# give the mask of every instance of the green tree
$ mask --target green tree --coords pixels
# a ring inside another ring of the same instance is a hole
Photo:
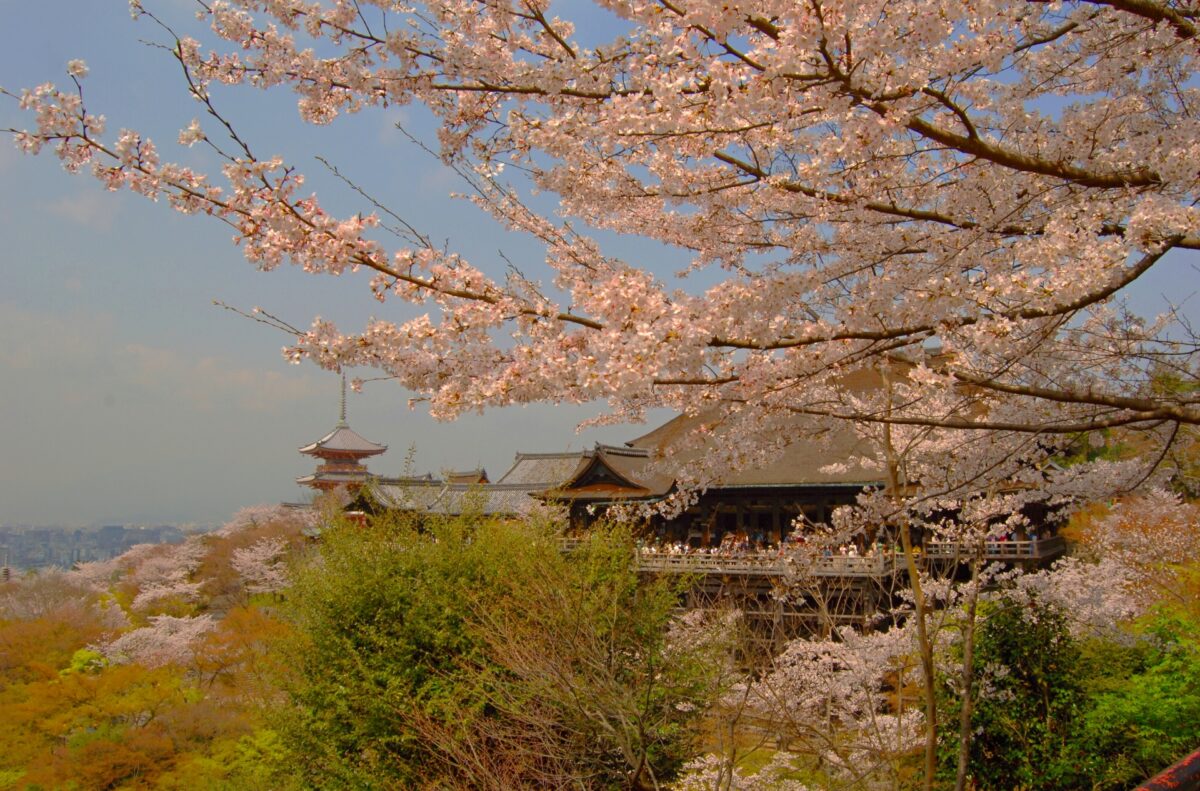
[[[579,787],[648,787],[671,775],[692,749],[698,718],[704,711],[716,662],[702,660],[707,644],[681,648],[666,639],[677,592],[666,583],[641,582],[633,567],[633,545],[627,532],[601,530],[579,549],[566,556],[549,528],[468,518],[417,526],[402,519],[381,519],[365,528],[345,526],[324,532],[320,555],[297,573],[290,604],[297,635],[293,648],[298,674],[288,690],[292,701],[281,726],[307,784],[323,788],[381,788],[419,786],[487,788],[554,787],[568,779]]]
[[[1117,647],[1128,659],[1123,663],[1106,663],[1108,668],[1126,666],[1129,671],[1116,676],[1097,673],[1093,675],[1095,691],[1073,739],[1073,761],[1085,768],[1091,789],[1131,788],[1200,745],[1200,632],[1194,622],[1159,611],[1144,626],[1147,638],[1131,648]]]
[[[1014,789],[1060,789],[1074,787],[1078,781],[1072,763],[1059,760],[1067,752],[1073,729],[1086,700],[1078,674],[1080,648],[1067,629],[1066,616],[1056,608],[1034,601],[1024,605],[1005,598],[980,606],[981,621],[975,637],[974,658],[977,697],[972,720],[974,735],[970,746],[968,771],[977,789],[1007,791]],[[958,734],[947,727],[941,740],[942,771],[952,777],[958,750]],[[956,704],[957,696],[950,692],[942,697],[948,707]]]
[[[1200,745],[1200,625],[1184,610],[1159,607],[1125,639],[1102,637],[1077,640],[1070,635],[1065,613],[1037,601],[1019,606],[1007,598],[985,605],[974,651],[978,701],[973,715],[969,773],[977,789],[1130,789]],[[941,741],[942,777],[952,777],[959,736],[946,728]],[[957,702],[954,693],[944,689],[943,702],[948,708]]]

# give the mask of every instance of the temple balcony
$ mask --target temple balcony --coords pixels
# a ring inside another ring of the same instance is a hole
[[[798,554],[781,554],[777,552],[750,553],[725,555],[700,552],[683,554],[643,550],[639,555],[638,566],[640,571],[651,573],[666,573],[771,577],[879,577],[892,575],[904,569],[895,552],[886,552],[864,556],[837,555],[808,557]]]
[[[982,542],[982,559],[989,561],[1048,561],[1066,553],[1066,542],[1062,536],[1052,536],[1044,539],[1007,541],[990,540]],[[936,542],[932,541],[925,544],[924,551],[930,560],[950,560],[967,561],[981,548],[977,542],[974,546],[962,541]]]

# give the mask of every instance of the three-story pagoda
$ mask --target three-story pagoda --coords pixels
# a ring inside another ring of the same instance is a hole
[[[387,446],[369,441],[351,429],[346,420],[345,381],[343,377],[343,383],[340,414],[338,422],[333,430],[317,441],[299,448],[300,453],[317,457],[321,462],[313,473],[296,479],[298,484],[309,486],[322,492],[342,488],[354,493],[367,481],[369,474],[363,460],[369,457],[381,454],[387,450]]]

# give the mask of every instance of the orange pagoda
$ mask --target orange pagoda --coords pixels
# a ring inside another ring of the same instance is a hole
[[[346,420],[346,404],[345,379],[343,375],[340,416],[338,422],[333,430],[317,441],[299,448],[300,453],[316,457],[321,462],[313,473],[296,479],[298,484],[305,485],[323,492],[342,488],[353,494],[367,481],[369,474],[363,460],[369,457],[381,454],[387,450],[387,446],[374,443],[364,438],[350,428]]]

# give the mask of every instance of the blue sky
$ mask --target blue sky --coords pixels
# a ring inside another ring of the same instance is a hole
[[[319,314],[354,330],[371,314],[399,318],[400,305],[378,306],[360,278],[311,277],[288,267],[262,274],[245,262],[224,225],[183,216],[131,194],[108,194],[91,177],[65,175],[51,156],[25,158],[5,138],[0,149],[0,523],[81,524],[116,522],[219,522],[242,505],[302,498],[293,480],[313,466],[295,448],[325,434],[337,417],[339,381],[312,365],[290,366],[279,354],[287,336],[212,306],[215,299],[246,309],[259,305],[301,327]],[[393,128],[397,121],[427,136],[430,126],[419,110],[368,112],[319,129],[300,124],[291,96],[246,90],[219,93],[216,99],[261,156],[280,153],[306,172],[328,208],[347,214],[361,208],[312,158],[322,154],[424,231],[480,264],[541,259],[536,244],[506,233],[468,203],[447,197],[465,186]],[[183,91],[178,69],[166,55],[138,42],[158,33],[150,24],[131,22],[123,2],[0,0],[0,84],[12,91],[46,81],[66,84],[66,61],[82,57],[92,70],[85,83],[89,110],[106,114],[110,130],[131,126],[163,142],[164,156],[186,160],[198,152],[179,152],[172,142],[199,110]],[[640,434],[646,427],[619,427],[577,435],[574,426],[601,408],[547,406],[495,411],[442,425],[407,407],[409,394],[387,381],[350,396],[350,423],[362,434],[391,448],[371,469],[398,474],[412,446],[418,471],[485,466],[494,478],[506,470],[514,452],[587,448],[597,439],[616,443]],[[1144,311],[1188,297],[1200,282],[1193,257],[1179,255],[1156,268],[1139,288],[1135,305]],[[147,4],[191,30],[191,0],[147,0]],[[0,101],[0,127],[28,125],[9,100]],[[644,244],[609,238],[616,253],[649,255]],[[684,260],[652,250],[666,274]]]
[[[336,421],[340,386],[337,377],[310,364],[289,366],[279,354],[288,337],[211,305],[215,299],[246,309],[259,305],[302,327],[319,314],[356,329],[368,315],[398,315],[371,299],[363,278],[314,277],[286,267],[264,274],[246,263],[223,224],[183,216],[132,194],[109,194],[90,177],[64,174],[52,156],[25,157],[5,138],[0,149],[0,438],[0,524],[83,524],[117,522],[219,522],[241,506],[303,497],[293,480],[313,467],[295,448],[321,437]],[[79,0],[31,3],[0,0],[0,84],[12,91],[47,81],[65,84],[66,61],[82,57],[92,70],[84,83],[89,110],[106,114],[110,130],[134,127],[163,142],[164,156],[182,156],[171,142],[197,113],[168,57],[138,42],[156,34],[148,24],[132,22],[122,3]],[[536,246],[505,233],[467,202],[447,197],[464,185],[392,128],[396,120],[424,129],[419,115],[368,113],[319,130],[301,124],[290,96],[238,91],[218,98],[261,154],[282,153],[298,164],[329,203],[316,153],[325,156],[427,231],[478,260],[537,255]],[[377,472],[400,473],[408,447],[414,447],[417,471],[484,467],[496,478],[506,469],[516,451],[547,451],[629,439],[645,430],[635,426],[575,434],[576,423],[601,411],[598,407],[540,407],[505,409],[444,424],[406,406],[410,394],[387,381],[349,396],[350,425],[391,450],[370,465]],[[28,126],[11,101],[0,102],[0,126]],[[180,14],[190,3],[168,0],[155,6]],[[340,209],[352,213],[359,205],[345,201]]]

